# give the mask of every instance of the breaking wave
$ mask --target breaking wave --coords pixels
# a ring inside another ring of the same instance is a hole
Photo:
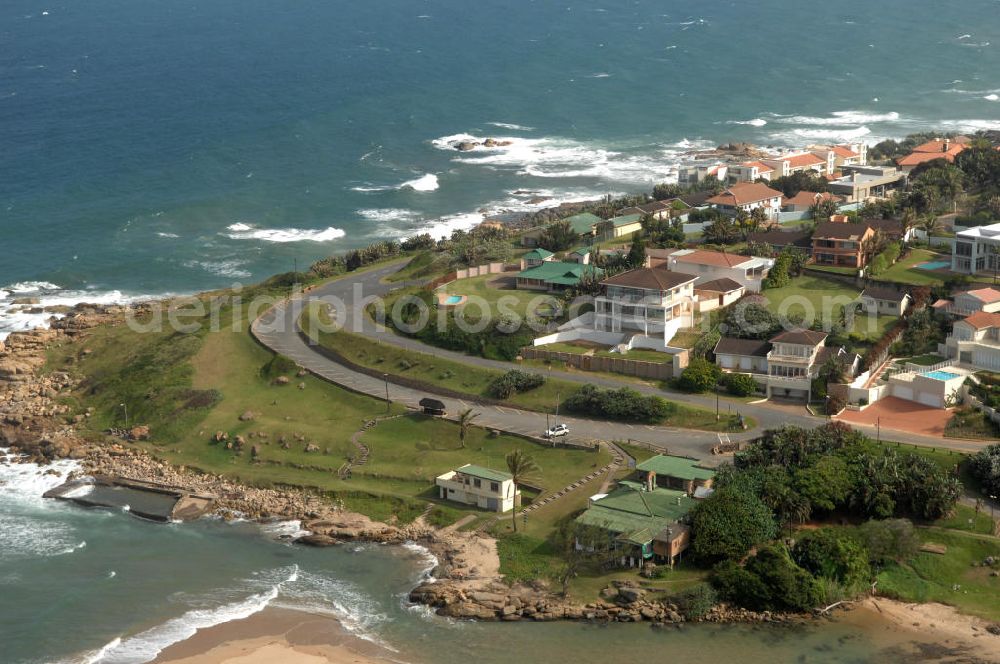
[[[304,241],[317,242],[323,242],[332,241],[343,237],[347,234],[341,229],[330,227],[321,230],[317,229],[298,229],[294,228],[276,229],[259,228],[243,222],[232,224],[226,228],[228,232],[223,234],[227,237],[238,240],[259,240],[278,243],[300,242]]]

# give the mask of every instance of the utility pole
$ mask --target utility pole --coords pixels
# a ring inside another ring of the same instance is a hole
[[[557,399],[555,409],[555,424],[558,425],[559,423],[558,419],[559,409],[559,403],[561,399],[560,394],[561,393],[557,392]]]
[[[877,442],[880,442],[880,417],[877,417],[876,428],[877,426]]]
[[[128,415],[127,406],[124,402],[119,405],[124,409],[125,427],[127,429],[129,428]]]
[[[719,392],[719,386],[717,382],[715,386],[716,402],[716,419],[718,423],[720,416]]]

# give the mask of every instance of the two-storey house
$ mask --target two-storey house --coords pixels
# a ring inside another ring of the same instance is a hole
[[[812,257],[817,264],[860,269],[865,267],[867,259],[866,246],[873,236],[874,231],[869,225],[863,224],[836,222],[831,222],[818,223],[812,237]]]
[[[951,300],[944,299],[936,301],[933,305],[934,310],[938,313],[959,317],[966,317],[978,312],[996,313],[1000,311],[1000,290],[989,287],[985,287],[956,293]]]
[[[761,183],[740,182],[731,186],[721,193],[708,198],[706,202],[728,216],[734,216],[741,211],[751,213],[756,209],[761,208],[765,210],[769,218],[776,218],[781,211],[782,201],[782,193]]]
[[[466,465],[438,476],[435,481],[441,499],[475,506],[481,509],[503,513],[511,510],[519,503],[520,492],[515,485],[512,475],[502,471],[494,470],[470,464]]]
[[[952,327],[952,334],[947,337],[945,343],[945,353],[948,358],[958,360],[959,364],[969,366],[974,369],[996,371],[1000,370],[1000,313],[992,313],[980,311],[955,322]]]
[[[605,292],[595,298],[594,326],[597,330],[609,332],[637,332],[649,336],[662,336],[665,344],[683,327],[690,327],[693,323],[694,284],[698,278],[694,275],[654,268],[639,268],[607,278],[601,282]]]
[[[757,292],[762,291],[762,283],[769,273],[774,264],[774,259],[750,256],[744,256],[723,252],[685,249],[675,251],[668,256],[667,263],[670,270],[697,276],[696,284],[726,278],[730,279],[745,287],[748,291]]]
[[[985,271],[994,274],[1000,272],[1000,223],[974,227],[956,233],[955,239],[952,246],[952,271],[968,274],[974,274]]]

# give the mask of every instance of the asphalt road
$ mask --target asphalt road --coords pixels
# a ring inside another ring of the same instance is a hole
[[[298,334],[297,322],[307,300],[320,300],[333,305],[340,325],[346,330],[386,344],[491,369],[508,370],[511,364],[432,347],[417,340],[397,335],[372,321],[364,310],[372,299],[385,296],[401,285],[383,283],[383,279],[399,269],[401,264],[396,264],[355,274],[333,281],[278,305],[255,321],[252,328],[255,337],[265,346],[294,360],[313,373],[346,388],[385,400],[387,382],[350,369],[321,354]],[[718,443],[718,434],[708,432],[560,416],[559,421],[569,424],[571,441],[582,445],[604,439],[641,442],[673,453],[709,459],[711,447]],[[544,414],[503,406],[484,405],[438,395],[431,390],[418,390],[391,383],[391,376],[388,383],[389,399],[415,409],[423,396],[434,396],[445,403],[450,417],[471,406],[480,413],[477,423],[483,426],[530,436],[539,436],[554,418]],[[720,410],[727,413],[730,408],[756,419],[758,430],[729,435],[733,441],[753,438],[762,428],[775,428],[787,424],[808,427],[821,425],[827,419],[811,415],[804,407],[775,404],[749,404],[722,399]],[[653,394],[711,410],[716,408],[716,396],[695,395],[611,379],[606,377],[552,370],[546,374],[567,381],[582,384],[590,383],[605,387],[629,386],[647,394]],[[882,440],[964,451],[980,449],[982,445],[973,442],[916,435],[882,428]],[[875,428],[858,427],[874,437]]]

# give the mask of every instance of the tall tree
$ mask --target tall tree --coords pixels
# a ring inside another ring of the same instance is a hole
[[[633,268],[640,268],[645,265],[646,259],[645,242],[640,238],[638,238],[633,241],[627,258],[629,265]]]
[[[507,468],[509,472],[512,476],[515,489],[522,483],[530,480],[540,469],[533,457],[527,454],[520,449],[516,449],[505,456]],[[513,520],[514,531],[517,532],[517,508],[515,505],[515,512]]]

